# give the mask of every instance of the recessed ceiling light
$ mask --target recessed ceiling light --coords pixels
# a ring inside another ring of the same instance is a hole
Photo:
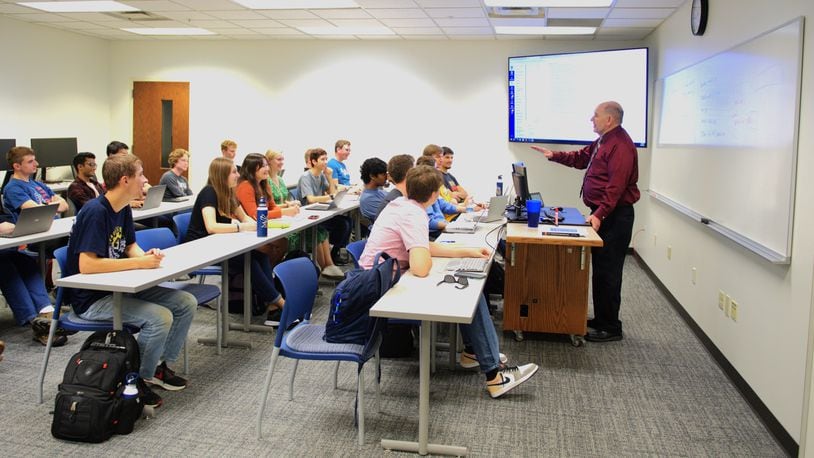
[[[298,27],[299,30],[307,34],[314,35],[395,35],[395,32],[388,28],[383,26],[353,27],[317,26],[319,27]]]
[[[495,34],[520,35],[590,35],[595,33],[596,29],[595,27],[556,27],[534,26],[495,26]]]
[[[211,35],[215,35],[215,33],[205,29],[189,27],[187,28],[150,28],[144,27],[142,28],[121,28],[121,30],[141,35],[175,35],[182,36],[187,35],[192,36]]]
[[[361,8],[354,0],[233,0],[234,3],[237,3],[247,8],[264,10],[285,9],[327,9],[350,8]]]
[[[126,12],[139,11],[139,9],[114,1],[52,1],[48,2],[19,2],[16,4],[48,12],[61,13],[98,12]]]
[[[612,0],[484,0],[485,6],[490,7],[608,7],[612,4]]]

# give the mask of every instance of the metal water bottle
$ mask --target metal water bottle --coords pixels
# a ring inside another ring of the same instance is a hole
[[[503,179],[502,175],[498,175],[496,186],[496,196],[502,196],[503,194]]]
[[[267,223],[268,214],[268,210],[265,198],[261,196],[257,209],[256,217],[257,225],[257,237],[267,237],[268,226]]]

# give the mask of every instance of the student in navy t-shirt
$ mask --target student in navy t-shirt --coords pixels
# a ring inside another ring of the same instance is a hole
[[[110,156],[103,165],[103,177],[108,191],[105,195],[88,202],[78,214],[69,239],[67,265],[64,275],[112,272],[128,270],[158,268],[164,256],[157,248],[144,252],[135,242],[135,234],[130,201],[141,194],[146,179],[143,175],[142,162],[135,156],[127,154]],[[167,361],[176,361],[184,344],[197,307],[197,300],[193,295],[183,291],[156,286],[138,293],[121,295],[122,322],[140,327],[138,341],[141,354],[140,378],[148,384],[172,391],[184,389],[188,381],[176,375],[167,365]],[[113,316],[113,295],[107,292],[67,288],[66,292],[68,301],[80,317],[90,320],[111,320]],[[162,405],[162,399],[143,383],[141,388],[145,405],[156,407]]]

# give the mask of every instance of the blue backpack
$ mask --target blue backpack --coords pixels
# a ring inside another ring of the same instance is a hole
[[[393,286],[399,281],[401,274],[399,262],[383,252],[379,252],[374,259],[373,267],[369,270],[357,269],[347,272],[344,280],[339,283],[331,299],[331,308],[324,338],[328,343],[350,343],[364,345],[369,337],[372,330],[370,324],[369,309]]]

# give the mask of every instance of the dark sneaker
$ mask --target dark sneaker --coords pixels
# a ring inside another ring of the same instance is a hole
[[[267,312],[267,316],[264,322],[265,326],[275,327],[279,326],[282,315],[282,308],[274,308]]]
[[[5,349],[5,345],[4,341],[0,340],[0,361],[4,360],[3,359],[3,353]]]
[[[139,379],[140,380],[139,385],[140,397],[142,402],[145,407],[156,408],[160,407],[163,403],[163,399],[150,388],[143,380]]]
[[[48,331],[44,334],[40,334],[34,329],[33,336],[33,340],[37,342],[44,346],[47,346],[48,336]],[[52,347],[60,347],[66,345],[68,338],[64,335],[59,335],[55,334],[54,339],[52,343]]]
[[[489,393],[492,398],[497,398],[523,383],[536,373],[539,368],[536,364],[532,363],[520,366],[508,367],[499,371],[497,375],[494,379],[487,381],[486,385]]]
[[[157,367],[154,377],[150,379],[145,380],[146,383],[150,385],[157,386],[169,391],[180,391],[187,387],[187,380],[176,375],[171,369],[166,366],[166,361]]]
[[[52,313],[43,313],[32,319],[30,324],[35,335],[43,335],[47,336],[50,330],[52,319]],[[78,331],[68,331],[62,328],[57,328],[56,335],[61,336],[73,335]]]
[[[297,318],[298,319],[293,320],[286,329],[286,331],[289,331],[293,329],[299,324],[301,323],[301,319]]]

